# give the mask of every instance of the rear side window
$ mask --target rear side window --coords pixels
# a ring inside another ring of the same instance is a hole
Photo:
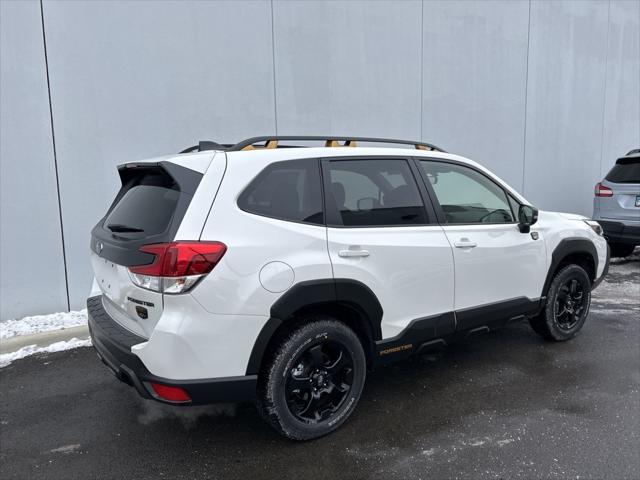
[[[626,158],[618,160],[615,166],[611,170],[606,177],[607,181],[615,183],[636,183],[640,184],[640,158]]]
[[[160,186],[146,185],[137,185],[127,190],[106,218],[103,226],[115,233],[143,233],[147,236],[160,234],[166,231],[170,224],[177,206],[181,193],[177,190]]]
[[[264,216],[296,222],[315,224],[324,224],[318,159],[305,159],[273,163],[261,172],[249,185],[239,197],[238,206],[244,211]]]
[[[337,226],[353,227],[400,226],[426,224],[427,220],[421,196],[407,161],[403,159],[364,159],[362,160],[340,160],[328,161],[323,168],[328,209],[332,212],[328,223]]]

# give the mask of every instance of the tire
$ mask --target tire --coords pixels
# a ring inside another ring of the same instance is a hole
[[[339,428],[348,418],[355,409],[361,395],[366,375],[366,360],[363,348],[357,335],[344,324],[326,315],[304,318],[304,323],[287,334],[277,347],[270,360],[262,369],[259,380],[257,406],[264,419],[279,433],[293,440],[309,440],[321,437]]]
[[[566,341],[574,337],[582,329],[589,312],[591,296],[591,281],[586,271],[579,265],[572,264],[562,268],[554,277],[548,291],[545,308],[539,315],[530,319],[530,324],[534,331],[546,339],[552,341]]]
[[[610,243],[611,253],[611,257],[626,257],[631,255],[635,249],[635,245],[624,244],[616,243]]]

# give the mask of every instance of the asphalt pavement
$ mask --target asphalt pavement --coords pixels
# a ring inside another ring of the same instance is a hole
[[[362,399],[352,418],[336,433],[313,442],[297,443],[280,438],[261,420],[252,404],[182,408],[165,406],[139,399],[133,389],[117,381],[89,347],[26,358],[0,370],[0,479],[185,478],[300,479],[385,478],[585,478],[640,479],[640,255],[631,260],[618,262],[595,295],[590,315],[580,336],[569,342],[555,345],[539,339],[524,321],[469,341],[369,373]]]

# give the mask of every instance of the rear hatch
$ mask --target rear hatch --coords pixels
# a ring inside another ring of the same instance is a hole
[[[201,173],[167,161],[154,163],[125,164],[118,167],[122,185],[115,199],[105,215],[91,231],[91,261],[96,281],[103,294],[103,302],[106,310],[116,321],[131,331],[146,338],[150,336],[163,311],[163,293],[136,286],[130,278],[129,267],[149,264],[154,261],[155,255],[140,251],[140,246],[168,242],[173,240],[202,177]]]
[[[602,183],[602,185],[608,188],[614,193],[611,197],[600,197],[600,214],[602,218],[622,220],[640,221],[640,155],[633,155],[618,159],[615,165],[607,175]]]

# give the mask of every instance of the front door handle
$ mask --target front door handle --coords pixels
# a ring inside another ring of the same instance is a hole
[[[457,248],[473,248],[477,246],[477,243],[469,240],[468,238],[462,238],[458,241],[454,242],[454,246]]]
[[[341,257],[347,258],[360,257],[368,257],[370,253],[366,250],[355,250],[349,249],[347,250],[340,250],[338,254]]]

